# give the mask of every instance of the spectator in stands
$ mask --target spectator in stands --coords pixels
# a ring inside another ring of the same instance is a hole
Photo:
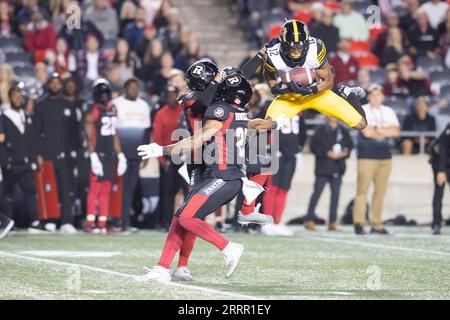
[[[357,76],[357,84],[362,88],[367,91],[368,88],[371,83],[370,74],[368,69],[364,68],[365,69],[359,69]]]
[[[404,50],[402,41],[402,37],[401,30],[397,27],[391,27],[388,31],[387,42],[386,40],[386,45],[383,50],[380,60],[380,64],[385,67],[387,65],[391,63],[396,63],[400,57],[404,55]]]
[[[122,90],[123,82],[121,79],[121,67],[118,65],[113,63],[108,66],[108,72],[107,79],[110,83],[112,94],[112,99],[113,99],[117,98],[120,94]]]
[[[119,29],[117,13],[110,6],[108,0],[94,0],[93,5],[88,8],[85,13],[86,20],[92,22],[101,33],[105,39],[113,39],[117,37]]]
[[[416,59],[419,57],[428,57],[432,59],[437,58],[434,52],[437,47],[438,43],[438,36],[436,31],[432,29],[428,21],[428,17],[426,13],[422,12],[417,14],[416,18],[416,22],[410,27],[408,33],[409,47],[409,51],[410,55]]]
[[[441,36],[447,32],[447,26],[450,20],[450,7],[448,7],[445,18],[438,26],[437,31],[440,37]]]
[[[180,189],[186,187],[186,183],[177,172],[179,166],[174,163],[170,157],[163,156],[158,158],[160,169],[160,210],[161,216],[160,223],[163,228],[168,228],[171,222],[174,212],[174,198]],[[158,111],[154,119],[152,130],[153,141],[161,145],[167,145],[175,142],[172,138],[172,132],[178,128],[179,121],[182,110],[176,99],[179,93],[175,87],[167,86],[165,94],[165,104]]]
[[[157,29],[159,29],[167,25],[168,23],[168,18],[167,18],[172,8],[171,4],[171,0],[162,0],[160,7],[156,14],[154,18],[153,23]]]
[[[321,11],[321,19],[319,22],[313,23],[310,29],[311,35],[322,40],[326,44],[327,52],[332,53],[337,51],[337,44],[339,41],[339,31],[333,24],[333,12],[328,9],[324,9]]]
[[[157,39],[153,39],[155,40],[151,41],[146,50],[143,60],[143,67],[141,70],[137,70],[137,74],[141,80],[146,81],[144,82],[154,81],[161,67],[161,58],[164,52],[162,42]]]
[[[121,142],[122,150],[127,160],[127,169],[123,177],[122,216],[122,227],[125,231],[131,227],[130,218],[133,197],[137,186],[139,178],[140,158],[137,156],[136,149],[139,145],[149,143],[150,133],[150,107],[144,100],[139,97],[140,87],[140,81],[136,78],[132,77],[125,82],[123,95],[113,100],[112,103],[116,106],[118,114],[118,129]]]
[[[421,70],[413,69],[413,65],[409,57],[405,56],[398,60],[398,66],[400,81],[400,85],[405,87],[408,91],[408,92],[412,97],[427,96],[432,95],[430,84],[425,73]]]
[[[385,67],[387,74],[387,80],[383,85],[383,90],[386,96],[393,97],[397,97],[406,98],[409,92],[407,88],[400,84],[399,75],[399,73],[397,68],[397,64],[390,64]]]
[[[418,12],[418,9],[420,5],[420,0],[407,0],[403,1],[403,8],[405,9],[405,13],[401,16],[400,17],[400,26],[402,30],[408,31],[408,30],[411,26],[415,24],[415,18]]]
[[[73,226],[72,205],[74,183],[73,176],[73,172],[70,165],[70,150],[72,134],[73,130],[76,130],[77,124],[76,115],[71,109],[71,104],[62,94],[63,84],[62,80],[58,74],[53,74],[48,81],[48,95],[37,103],[33,115],[33,121],[35,128],[37,155],[37,163],[40,171],[44,171],[44,161],[52,165],[55,173],[59,204],[61,209],[61,225],[60,229],[62,233],[72,234],[77,232]]]
[[[12,86],[9,90],[9,94],[11,103],[11,107],[6,110],[0,118],[3,124],[3,132],[5,135],[5,141],[0,144],[0,150],[4,163],[1,163],[4,175],[4,186],[3,203],[5,207],[5,213],[9,218],[13,218],[13,199],[15,192],[15,184],[19,185],[24,196],[28,211],[29,217],[29,231],[34,231],[45,230],[44,224],[38,220],[37,201],[37,196],[35,184],[34,173],[37,169],[36,160],[36,151],[34,143],[34,134],[33,127],[30,116],[24,111],[25,101],[20,89],[16,86]]]
[[[29,52],[35,54],[42,50],[54,50],[56,43],[56,34],[53,28],[44,18],[40,11],[34,11],[31,17],[31,22],[28,26],[23,38],[24,44],[25,49]]]
[[[61,37],[57,39],[56,46],[56,50],[54,54],[47,54],[47,62],[53,66],[53,70],[63,76],[71,75],[70,74],[69,60],[74,59],[73,55],[69,53],[69,49],[66,40]]]
[[[140,60],[136,57],[135,53],[129,50],[128,42],[123,39],[119,39],[117,43],[116,50],[113,60],[113,64],[114,63],[120,66],[121,72],[121,81],[124,82],[128,79],[134,76],[134,70],[140,68]]]
[[[437,51],[439,56],[443,59],[445,67],[450,70],[450,7],[447,11],[447,15],[446,19],[441,25],[441,29],[439,41],[439,46]]]
[[[427,16],[430,24],[433,29],[437,30],[438,27],[441,22],[444,21],[447,9],[449,6],[445,1],[437,0],[431,0],[422,4],[419,8],[419,12],[424,12]]]
[[[45,90],[46,90],[47,85],[49,77],[49,73],[47,65],[43,62],[38,62],[40,63],[35,64],[34,69],[35,75],[38,85],[39,86]]]
[[[54,1],[50,1],[51,21],[52,24],[56,32],[59,33],[62,28],[66,23],[66,11],[68,10],[69,6],[73,4],[71,0],[52,0]]]
[[[369,33],[364,17],[359,13],[353,10],[351,0],[344,0],[341,4],[341,12],[335,15],[334,20],[334,24],[339,30],[339,34],[340,38],[345,38],[353,40],[367,41],[369,38]]]
[[[135,21],[134,20],[126,25],[123,32],[123,37],[127,40],[129,45],[132,50],[136,50],[136,48],[140,42],[144,39],[145,33],[145,13],[144,8],[140,7],[137,9]]]
[[[185,73],[182,71],[177,69],[173,69],[171,74],[168,80],[168,84],[169,86],[173,86],[181,93],[186,92],[187,88],[186,84]]]
[[[358,61],[351,55],[349,51],[350,47],[350,42],[346,39],[341,39],[338,44],[338,50],[335,55],[331,57],[329,62],[331,66],[335,69],[335,82],[336,86],[340,86],[346,84],[355,84],[357,79],[357,75],[359,68]]]
[[[65,23],[62,27],[60,31],[59,36],[64,38],[67,42],[70,49],[76,51],[85,49],[85,45],[89,36],[95,36],[99,43],[103,43],[103,35],[92,22],[84,19],[84,15],[81,15],[80,28],[76,28],[68,27]],[[71,2],[71,6],[78,6],[77,2]]]
[[[368,126],[361,133],[358,137],[358,165],[357,194],[355,199],[353,217],[355,233],[359,235],[367,233],[364,230],[366,206],[367,197],[370,185],[374,181],[375,190],[371,207],[371,233],[380,234],[390,234],[384,227],[382,220],[382,213],[384,198],[387,189],[392,163],[392,155],[389,146],[389,138],[394,138],[399,136],[400,132],[400,127],[398,118],[393,109],[382,104],[384,98],[382,87],[375,84],[368,87],[368,99],[369,103],[363,106],[367,118]]]
[[[309,0],[288,0],[287,3],[287,7],[289,11],[295,15],[301,13],[309,12],[310,10],[311,4]]]
[[[160,29],[158,33],[158,37],[162,40],[164,48],[170,51],[174,55],[181,49],[180,38],[181,24],[180,22],[178,9],[172,8],[168,16],[168,24]]]
[[[441,235],[442,213],[442,203],[444,192],[446,182],[450,183],[450,125],[449,123],[438,139],[436,145],[433,149],[432,155],[430,161],[434,175],[434,186],[435,184],[433,199],[433,212],[432,233],[435,235]]]
[[[136,43],[133,49],[141,60],[142,62],[144,59],[145,53],[146,53],[149,46],[152,41],[156,39],[157,31],[154,25],[150,24],[147,25],[145,25],[143,37]]]
[[[9,37],[11,36],[13,31],[12,18],[13,18],[12,13],[12,9],[9,3],[9,1],[0,1],[0,37]]]
[[[397,13],[393,12],[387,17],[387,25],[385,30],[381,31],[377,37],[373,47],[373,51],[375,55],[381,57],[385,48],[386,44],[388,40],[388,34],[390,29],[393,28],[400,28],[400,19]],[[406,36],[405,32],[401,29],[400,29],[402,41],[403,46],[405,44]]]
[[[99,43],[97,39],[94,35],[89,35],[87,39],[85,50],[78,50],[75,54],[75,63],[71,66],[70,70],[76,74],[80,83],[86,84],[87,79],[87,83],[92,82],[96,80],[100,77],[105,77],[107,69],[107,59],[102,53],[99,49]]]
[[[175,59],[174,66],[174,67],[183,71],[187,71],[188,67],[200,59],[201,55],[201,50],[199,45],[195,37],[190,37],[190,40],[177,55]]]
[[[167,84],[167,79],[171,76],[174,65],[174,61],[171,53],[169,52],[164,52],[162,56],[161,57],[161,63],[159,71],[156,74],[152,87],[153,88],[152,92],[160,96]]]
[[[123,38],[124,32],[124,31],[127,25],[135,21],[136,18],[137,8],[134,2],[130,0],[122,1],[122,5],[120,11],[119,28],[119,32],[118,36]]]
[[[435,117],[429,114],[428,109],[428,99],[425,97],[417,97],[415,104],[415,108],[413,112],[405,118],[402,127],[402,131],[429,132],[434,132],[436,129],[436,121]],[[418,154],[420,151],[420,138],[418,137],[403,138],[402,147],[402,153],[405,155]],[[429,151],[434,139],[430,138],[425,138],[425,150]]]
[[[40,11],[44,18],[47,19],[50,17],[47,9],[39,4],[39,0],[25,0],[27,1],[23,1],[22,5],[18,11],[16,15],[16,18],[19,23],[23,23],[28,24],[32,19],[32,14],[36,11]]]
[[[8,93],[11,85],[16,79],[16,77],[13,70],[10,65],[6,64],[1,64],[0,67],[0,101],[1,109],[3,109],[7,106],[9,105],[9,95]]]
[[[334,118],[328,117],[327,124],[318,127],[311,141],[311,150],[314,155],[316,160],[315,171],[315,181],[314,190],[309,203],[307,215],[305,222],[306,229],[313,231],[315,228],[315,220],[317,217],[315,211],[318,202],[325,186],[330,183],[331,193],[328,230],[333,231],[337,230],[337,212],[342,178],[346,170],[346,160],[350,155],[353,148],[353,142],[348,131]]]

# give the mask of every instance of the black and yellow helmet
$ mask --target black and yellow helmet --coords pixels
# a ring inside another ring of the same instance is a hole
[[[281,52],[284,56],[284,57],[293,62],[297,62],[303,59],[306,54],[308,50],[309,42],[309,31],[307,25],[302,22],[298,20],[289,20],[284,23],[280,34],[281,48]],[[291,56],[293,50],[300,50],[300,56],[295,58]]]

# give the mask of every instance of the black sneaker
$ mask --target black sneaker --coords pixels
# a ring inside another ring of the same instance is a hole
[[[364,227],[360,224],[355,224],[354,227],[354,231],[356,235],[363,235],[367,234],[365,230],[364,231]]]
[[[432,228],[432,235],[441,235],[441,227],[438,225],[434,225]]]
[[[387,230],[386,228],[378,229],[371,228],[370,234],[388,235],[389,235],[393,234]]]
[[[6,216],[2,214],[0,214],[0,239],[4,238],[11,230],[12,229],[14,225],[14,221]]]
[[[49,234],[50,232],[45,226],[45,224],[39,221],[37,221],[33,223],[27,229],[30,234]]]

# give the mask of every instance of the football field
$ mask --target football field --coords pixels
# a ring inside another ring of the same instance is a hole
[[[164,233],[153,231],[142,231],[134,235],[81,235],[72,236],[50,235],[29,235],[25,233],[14,233],[0,241],[0,299],[246,299],[450,299],[450,231],[444,227],[442,237],[431,236],[428,227],[391,228],[396,233],[391,236],[354,236],[349,227],[343,227],[343,231],[331,233],[323,229],[313,233],[297,227],[296,237],[273,237],[245,234],[226,234],[230,239],[244,245],[246,249],[236,272],[229,280],[225,279],[225,268],[223,256],[216,248],[198,239],[191,258],[189,266],[196,281],[189,283],[138,283],[133,276],[145,274],[144,266],[152,266],[157,262],[165,237]]]

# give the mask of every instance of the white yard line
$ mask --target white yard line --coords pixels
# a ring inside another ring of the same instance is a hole
[[[69,266],[76,267],[96,272],[115,276],[125,278],[134,279],[137,275],[128,274],[110,270],[91,266],[82,264],[72,263],[41,258],[32,257],[6,252],[0,250],[0,256],[8,257],[18,259],[51,264],[62,266]],[[212,297],[219,296],[224,296],[236,299],[262,300],[262,298],[254,296],[245,295],[237,293],[224,291],[219,290],[184,284],[172,282],[157,282],[157,284],[167,285],[168,286],[196,291],[211,295]]]
[[[304,238],[321,241],[335,243],[340,243],[356,245],[362,246],[382,249],[386,249],[398,251],[412,252],[419,253],[437,255],[450,256],[450,252],[447,252],[431,250],[412,248],[379,244],[358,241],[339,239],[329,237],[319,236],[306,236],[305,234]]]

